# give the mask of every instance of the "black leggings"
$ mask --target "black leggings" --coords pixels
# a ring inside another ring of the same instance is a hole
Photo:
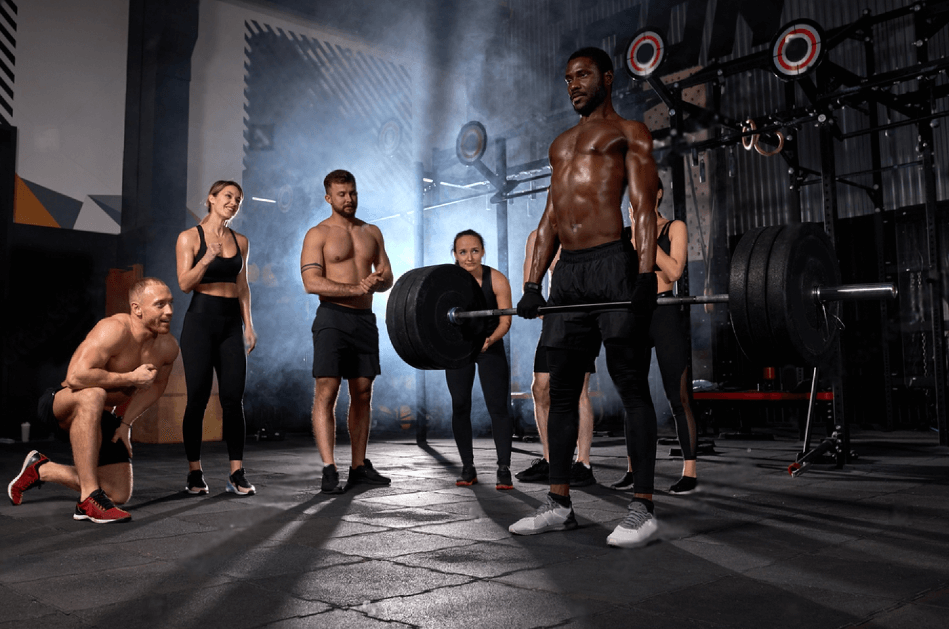
[[[182,424],[182,430],[186,455],[189,462],[199,461],[203,434],[203,421],[212,386],[212,372],[217,371],[220,402],[223,416],[223,437],[226,443],[230,460],[242,460],[246,433],[245,421],[242,402],[246,375],[246,358],[243,339],[243,327],[238,298],[227,298],[195,293],[186,314],[180,338],[180,347],[185,373],[187,392],[187,403]]]
[[[509,411],[510,387],[509,367],[502,342],[493,345],[486,351],[480,354],[475,363],[456,369],[446,370],[446,380],[452,400],[452,429],[463,465],[473,465],[473,440],[471,420],[472,391],[476,365],[486,405],[492,421],[492,432],[496,447],[499,465],[510,466],[513,430],[513,422]]]
[[[608,370],[626,411],[625,427],[627,450],[635,476],[634,493],[649,494],[653,493],[656,455],[657,421],[649,391],[648,376],[651,353],[645,338],[636,338],[625,344],[614,342],[604,342]],[[585,375],[585,355],[581,350],[547,347],[547,353],[550,370],[550,406],[547,431],[550,460],[550,485],[569,484],[571,463],[578,435],[579,417],[578,405]]]
[[[683,316],[679,306],[669,305],[658,307],[652,317],[650,331],[651,341],[656,350],[656,355],[666,397],[672,409],[678,439],[684,460],[696,460],[697,437],[696,426],[690,403],[690,386],[688,374],[688,345],[686,341],[688,332],[683,326],[688,324],[688,318]],[[671,291],[658,296],[672,296]]]

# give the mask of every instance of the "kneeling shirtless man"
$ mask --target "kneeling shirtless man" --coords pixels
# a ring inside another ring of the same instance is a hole
[[[74,465],[56,464],[35,450],[29,453],[18,476],[8,486],[8,496],[14,505],[21,504],[23,492],[44,482],[54,482],[79,491],[80,497],[73,516],[75,520],[89,520],[96,523],[124,522],[132,519],[129,513],[114,506],[127,502],[132,492],[130,425],[163,394],[174,361],[178,354],[178,343],[168,333],[173,312],[171,292],[165,283],[155,278],[143,278],[129,290],[130,314],[115,314],[98,322],[73,354],[64,381],[58,386],[47,390],[40,399],[38,407],[39,420],[66,433],[72,446]]]

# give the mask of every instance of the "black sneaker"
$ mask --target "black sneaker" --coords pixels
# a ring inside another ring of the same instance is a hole
[[[255,487],[246,480],[244,468],[240,468],[229,476],[226,486],[226,491],[241,496],[247,496],[256,494]]]
[[[510,490],[514,489],[511,472],[508,466],[498,466],[497,475],[496,490]]]
[[[570,487],[582,487],[592,485],[596,483],[596,480],[592,471],[592,465],[588,467],[579,461],[575,461],[571,469],[571,474],[569,483]]]
[[[617,490],[626,490],[632,488],[634,484],[635,479],[635,475],[631,472],[627,471],[623,477],[614,483],[608,486],[612,489]]]
[[[209,493],[209,489],[205,482],[202,470],[194,470],[189,472],[185,489],[186,489],[187,493],[194,495],[206,495]]]
[[[321,493],[332,494],[344,494],[345,488],[340,485],[338,472],[334,463],[329,465],[324,465],[322,472]]]
[[[478,483],[476,468],[472,465],[463,465],[461,476],[456,482],[456,486],[470,486]]]
[[[516,474],[515,477],[522,482],[530,482],[547,483],[549,480],[549,462],[541,457],[533,460],[530,467]]]
[[[354,469],[350,467],[347,483],[347,487],[359,484],[368,484],[373,485],[386,486],[391,483],[391,479],[383,476],[374,469],[369,459],[364,459],[364,464]]]
[[[683,495],[693,493],[698,491],[697,478],[693,477],[682,476],[677,482],[670,487],[669,493]]]

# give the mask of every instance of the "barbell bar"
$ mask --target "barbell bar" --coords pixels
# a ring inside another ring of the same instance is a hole
[[[841,284],[838,264],[831,241],[819,224],[801,223],[792,225],[754,228],[745,233],[733,252],[727,294],[658,298],[658,305],[728,304],[731,324],[743,352],[757,362],[773,365],[783,364],[818,365],[832,352],[840,325],[839,302],[896,298],[898,290],[891,284]],[[394,348],[406,363],[420,369],[455,369],[476,360],[487,335],[487,322],[494,317],[516,314],[516,309],[489,309],[480,286],[471,274],[457,266],[448,264],[414,269],[400,277],[389,296],[385,322]],[[538,314],[627,309],[631,302],[598,303],[542,306]]]
[[[812,298],[818,302],[841,301],[867,301],[896,298],[897,294],[896,286],[889,283],[859,283],[830,287],[816,287],[811,292]],[[631,301],[547,306],[538,308],[538,315],[582,311],[588,312],[629,309],[632,305]],[[657,298],[657,306],[674,305],[695,305],[715,303],[729,303],[729,294],[714,294],[710,295],[663,297]],[[518,314],[516,308],[466,311],[454,306],[447,314],[449,321],[457,324],[463,319],[499,316],[509,316]]]

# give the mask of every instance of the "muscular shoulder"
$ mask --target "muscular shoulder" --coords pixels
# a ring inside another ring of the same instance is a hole
[[[381,230],[377,225],[369,223],[363,223],[359,228],[372,237],[377,240],[382,240],[382,234]]]
[[[498,270],[492,267],[491,269],[492,283],[495,286],[509,286],[509,282],[505,275]]]
[[[620,126],[628,141],[632,144],[636,144],[642,146],[644,150],[652,151],[653,142],[651,133],[646,125],[638,121],[622,119]]]
[[[196,227],[191,227],[179,233],[178,242],[180,244],[197,246],[199,242],[199,236]]]
[[[105,318],[99,321],[93,328],[86,337],[85,342],[106,349],[122,345],[132,338],[130,315],[120,313]]]
[[[246,252],[248,248],[249,243],[249,239],[244,235],[234,230],[232,230],[237,240],[239,246],[242,251]]]
[[[177,357],[179,352],[179,347],[177,342],[172,334],[162,334],[156,338],[155,345],[155,349],[165,365],[173,363]]]

